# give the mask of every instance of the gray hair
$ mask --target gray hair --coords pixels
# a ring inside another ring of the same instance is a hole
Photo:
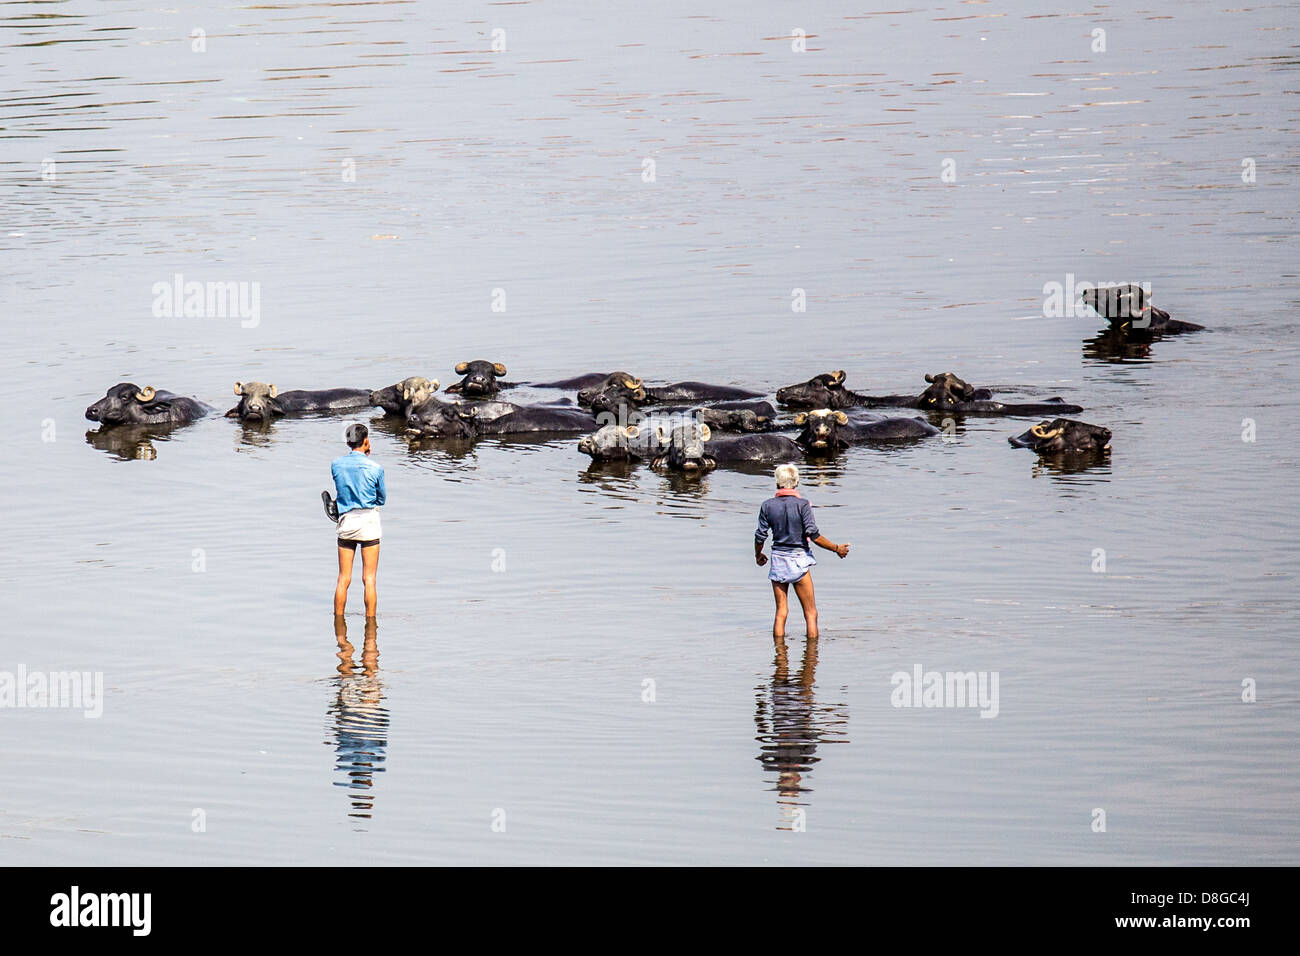
[[[793,488],[797,486],[799,482],[799,472],[796,466],[792,464],[783,464],[776,467],[775,472],[776,486],[780,489]]]

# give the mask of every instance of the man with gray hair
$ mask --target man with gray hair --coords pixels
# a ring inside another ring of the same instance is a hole
[[[356,422],[346,428],[345,439],[351,453],[331,461],[331,472],[336,486],[337,500],[332,499],[327,490],[321,494],[327,516],[336,520],[339,571],[334,600],[334,614],[338,618],[344,614],[357,545],[361,546],[363,566],[364,598],[367,619],[375,617],[377,602],[377,573],[381,528],[378,508],[386,503],[386,481],[383,467],[369,458],[371,447],[367,426]]]
[[[842,559],[849,553],[850,544],[837,545],[823,536],[817,528],[810,503],[801,497],[796,489],[799,481],[799,471],[793,464],[782,464],[775,469],[776,495],[764,501],[760,509],[755,539],[755,559],[758,567],[768,563],[763,547],[770,532],[773,540],[769,574],[776,606],[773,628],[773,638],[784,638],[788,607],[788,587],[793,583],[804,614],[808,638],[817,638],[819,634],[811,568],[817,563],[811,552],[810,543],[834,552]]]

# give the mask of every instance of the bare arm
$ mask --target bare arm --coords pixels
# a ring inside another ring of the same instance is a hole
[[[824,549],[835,552],[842,560],[849,552],[850,548],[850,544],[846,543],[841,545],[833,543],[823,535],[819,534],[811,540],[815,544]]]
[[[765,541],[755,538],[754,542],[755,560],[757,565],[761,566],[765,565],[767,561],[767,557],[763,552],[763,548]]]

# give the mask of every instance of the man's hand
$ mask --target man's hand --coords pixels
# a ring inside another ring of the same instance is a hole
[[[756,564],[761,567],[765,565],[768,559],[766,555],[760,551],[757,551],[755,555]]]
[[[849,543],[845,543],[837,546],[834,549],[835,553],[842,559],[846,557],[851,547]]]

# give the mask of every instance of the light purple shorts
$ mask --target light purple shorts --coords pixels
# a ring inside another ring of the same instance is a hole
[[[809,551],[802,549],[773,549],[770,556],[768,577],[772,581],[779,583],[794,583],[800,580],[817,562]]]

